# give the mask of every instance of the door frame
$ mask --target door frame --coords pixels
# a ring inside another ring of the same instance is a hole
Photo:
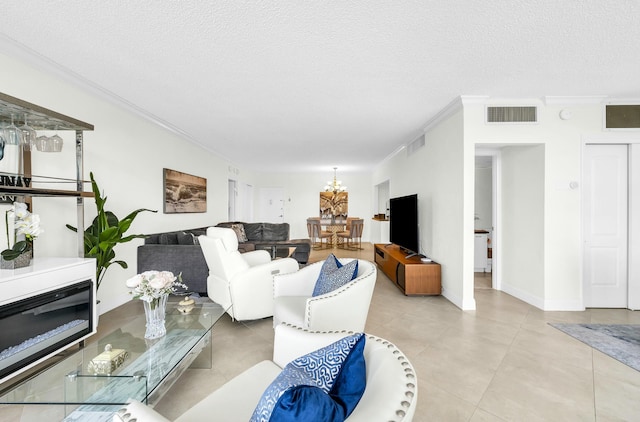
[[[228,208],[227,212],[228,216],[228,221],[232,221],[236,220],[237,212],[236,208],[238,200],[238,192],[237,181],[232,179],[228,179]]]
[[[501,177],[501,168],[502,164],[500,147],[493,148],[481,147],[475,149],[475,156],[490,156],[492,159],[492,234],[492,257],[491,268],[492,288],[496,290],[501,290],[501,264],[502,260],[500,231],[501,225],[501,217],[500,213],[501,207],[501,185],[499,181]]]

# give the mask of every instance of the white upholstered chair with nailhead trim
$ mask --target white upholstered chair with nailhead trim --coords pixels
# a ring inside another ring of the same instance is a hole
[[[274,328],[284,322],[306,329],[319,331],[340,330],[350,330],[356,332],[365,332],[365,326],[378,272],[374,263],[366,260],[358,260],[358,272],[356,278],[336,290],[317,296],[312,296],[323,262],[319,262],[308,265],[293,273],[279,274],[274,277],[274,311],[273,316]],[[343,265],[349,262],[354,258],[338,258]]]
[[[353,333],[348,331],[338,332],[324,332],[310,331],[289,325],[279,325],[275,330],[273,361],[260,362],[228,382],[181,415],[175,422],[200,421],[205,420],[231,422],[245,422],[249,420],[264,391],[290,361],[334,342]],[[415,370],[407,357],[393,344],[382,338],[367,334],[364,352],[366,367],[366,387],[363,395],[346,422],[369,422],[373,421],[396,422],[412,422],[416,410],[418,383]],[[114,418],[114,422],[129,421],[134,419],[138,422],[167,422],[169,421],[150,408],[139,402],[134,401],[122,409]]]

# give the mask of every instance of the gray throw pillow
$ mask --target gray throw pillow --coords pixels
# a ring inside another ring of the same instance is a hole
[[[239,243],[247,242],[248,241],[243,224],[232,224],[231,228],[236,234]]]
[[[193,236],[189,233],[184,232],[177,235],[178,244],[181,245],[194,245]]]
[[[177,245],[178,243],[178,238],[176,233],[165,233],[160,235],[159,242],[160,244],[171,245]]]

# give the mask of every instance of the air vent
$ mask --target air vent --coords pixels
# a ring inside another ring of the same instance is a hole
[[[418,149],[422,148],[425,144],[425,135],[423,134],[410,143],[407,147],[407,156],[409,156],[415,153]]]
[[[487,108],[487,123],[537,123],[537,107],[533,106],[491,106]]]
[[[606,120],[605,127],[609,129],[636,129],[640,128],[640,105],[606,105]]]

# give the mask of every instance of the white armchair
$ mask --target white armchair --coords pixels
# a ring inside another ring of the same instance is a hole
[[[298,272],[287,274],[280,274],[274,277],[274,327],[279,325],[283,322],[306,329],[323,331],[338,330],[350,330],[358,332],[364,331],[369,308],[377,276],[376,266],[371,262],[364,260],[358,260],[358,270],[357,277],[340,288],[325,294],[313,297],[314,286],[324,262],[315,263],[302,268]],[[339,259],[344,265],[354,259]]]
[[[213,392],[176,419],[177,422],[212,420],[230,422],[245,422],[249,420],[264,391],[278,375],[286,364],[298,357],[325,346],[346,336],[347,332],[311,332],[294,327],[283,325],[275,328],[273,361],[263,361],[248,369]],[[350,422],[390,421],[397,422],[411,422],[415,414],[418,396],[418,382],[415,371],[410,361],[395,345],[384,339],[366,334],[364,353],[366,365],[366,387],[363,395],[352,413],[345,421]],[[123,422],[135,420],[139,422],[168,422],[168,420],[149,407],[137,401],[133,401],[118,412],[113,418],[113,422]]]
[[[234,231],[228,228],[208,227],[206,235],[199,236],[199,240],[209,271],[207,282],[208,296],[215,302],[228,309],[227,313],[235,320],[250,320],[268,317],[273,315],[273,278],[276,274],[296,272],[299,267],[298,262],[292,258],[277,259],[272,261],[269,252],[262,250],[241,254],[238,250],[238,240]]]

